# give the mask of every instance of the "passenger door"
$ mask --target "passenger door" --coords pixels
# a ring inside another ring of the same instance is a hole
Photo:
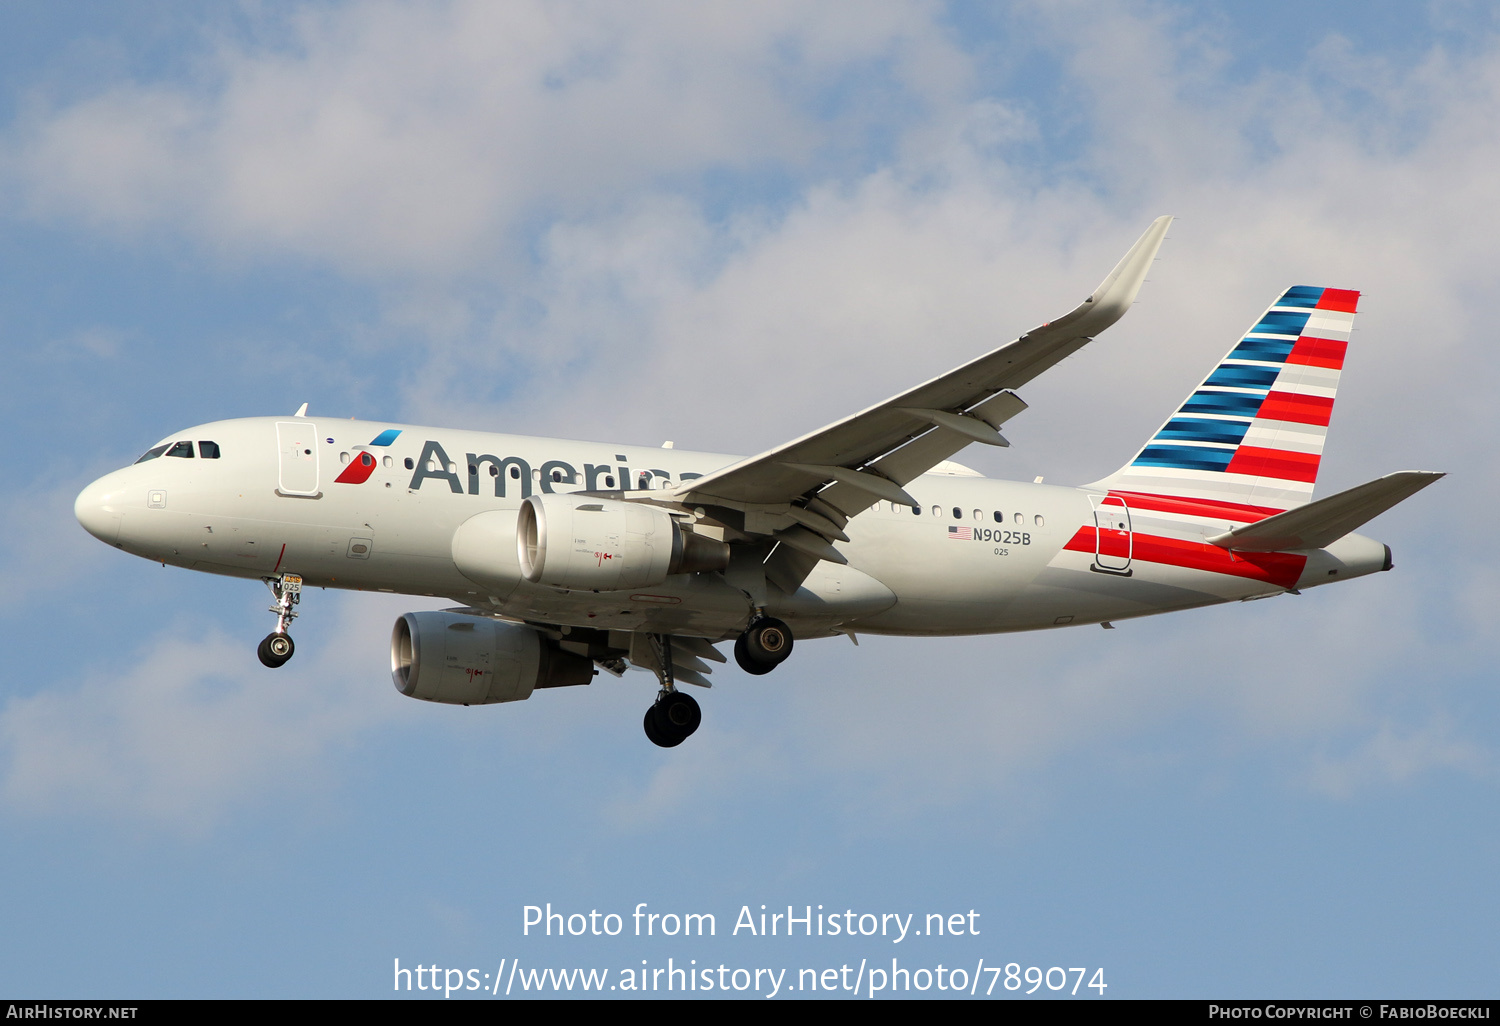
[[[316,498],[320,496],[318,489],[318,453],[316,427],[314,423],[306,421],[276,423],[279,455],[278,495]]]

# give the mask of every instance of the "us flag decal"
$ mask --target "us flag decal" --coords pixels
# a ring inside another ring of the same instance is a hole
[[[949,540],[973,540],[973,531],[971,527],[949,526],[948,531]]]

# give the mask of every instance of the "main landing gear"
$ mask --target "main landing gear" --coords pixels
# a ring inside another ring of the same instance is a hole
[[[697,702],[690,696],[679,691],[663,689],[654,704],[646,710],[644,721],[644,727],[647,738],[659,747],[668,748],[678,746],[697,729],[701,722],[701,711]]]
[[[742,669],[751,674],[760,675],[769,673],[789,657],[793,647],[792,633],[785,623],[775,618],[763,616],[754,621],[736,641],[734,647],[735,659]]]
[[[287,632],[291,622],[298,615],[293,609],[300,601],[302,579],[299,575],[283,574],[278,577],[264,579],[277,603],[268,610],[278,615],[276,630],[261,641],[257,651],[260,661],[269,668],[277,668],[286,663],[294,654],[295,648],[293,641]]]
[[[648,739],[659,747],[668,748],[677,746],[694,733],[701,723],[701,711],[695,699],[677,690],[674,677],[672,653],[672,640],[670,635],[650,635],[651,647],[656,664],[655,668],[662,687],[653,705],[646,710],[643,726]]]
[[[702,715],[697,701],[675,688],[671,635],[650,635],[651,650],[650,655],[662,687],[655,702],[645,713],[643,725],[647,738],[659,747],[668,748],[679,745],[696,731],[701,722]],[[748,672],[757,675],[768,673],[792,654],[793,635],[786,624],[776,618],[761,616],[753,622],[735,642],[735,657],[740,666]],[[647,659],[637,659],[639,665],[647,665]]]

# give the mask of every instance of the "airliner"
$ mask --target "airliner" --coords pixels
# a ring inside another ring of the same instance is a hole
[[[950,459],[970,444],[1009,445],[1000,429],[1028,406],[1015,391],[1088,343],[1131,307],[1172,219],[1158,218],[1091,295],[1070,312],[948,373],[749,459],[722,454],[313,417],[305,404],[292,416],[223,420],[177,431],[79,494],[75,514],[88,533],[125,552],[173,566],[265,582],[277,623],[257,651],[266,667],[281,667],[295,652],[289,629],[308,586],[443,597],[458,607],[404,614],[394,625],[389,654],[395,687],[409,697],[464,706],[527,700],[536,689],[589,684],[600,670],[619,676],[633,666],[653,673],[658,690],[644,717],[645,734],[660,747],[676,746],[698,729],[701,707],[682,685],[705,687],[725,641],[745,673],[767,674],[791,656],[795,642],[846,635],[969,635],[1100,624],[1164,612],[1278,595],[1392,569],[1390,547],[1352,532],[1443,474],[1404,470],[1317,500],[1312,494],[1360,293],[1302,285],[1286,288],[1130,461],[1109,477],[1078,487],[990,480]]]

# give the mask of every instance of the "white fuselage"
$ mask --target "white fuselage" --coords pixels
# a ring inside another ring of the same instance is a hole
[[[441,596],[515,620],[718,638],[742,631],[760,602],[802,637],[844,632],[934,635],[992,633],[1098,622],[1273,594],[1381,570],[1389,557],[1381,544],[1352,534],[1326,549],[1287,555],[1255,568],[1203,540],[1236,525],[1171,510],[1131,509],[1128,496],[1108,508],[1122,522],[1106,531],[1097,511],[1105,491],[1000,481],[958,474],[929,473],[905,486],[922,510],[876,502],[851,519],[839,548],[849,565],[821,561],[795,594],[753,593],[734,571],[680,574],[655,587],[617,592],[569,591],[530,583],[520,574],[513,538],[495,511],[514,513],[527,495],[545,492],[658,490],[736,462],[729,455],[341,420],[285,417],[219,421],[177,433],[163,443],[193,442],[191,458],[167,453],[101,477],[78,497],[75,513],[90,533],[128,552],[166,564],[253,579],[295,572],[310,586]],[[465,574],[454,548],[463,525],[488,513],[488,571]]]

